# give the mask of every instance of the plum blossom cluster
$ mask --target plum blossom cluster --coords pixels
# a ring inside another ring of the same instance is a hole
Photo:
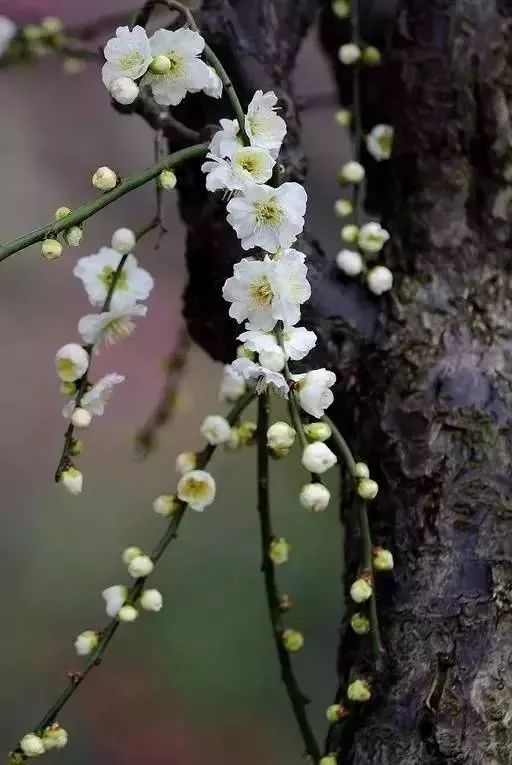
[[[182,28],[176,30],[158,29],[149,39],[144,28],[139,25],[130,30],[127,26],[116,29],[116,36],[108,41],[104,49],[105,63],[102,70],[102,78],[113,99],[122,104],[127,105],[133,103],[137,98],[141,88],[149,89],[156,103],[162,106],[175,106],[183,100],[187,93],[194,93],[202,91],[211,97],[220,98],[222,94],[222,82],[214,69],[200,58],[205,48],[205,42],[201,35],[192,29]]]
[[[70,453],[58,478],[71,494],[81,494],[84,476],[77,468],[71,458],[81,453],[82,446],[80,441],[72,437],[73,428],[82,429],[89,427],[94,416],[103,416],[106,405],[116,386],[124,381],[124,376],[117,373],[107,374],[93,384],[89,379],[89,369],[92,355],[100,353],[101,348],[109,346],[134,332],[136,320],[145,316],[148,309],[143,301],[148,298],[153,287],[153,279],[147,271],[141,268],[132,252],[136,244],[135,233],[129,229],[124,228],[114,231],[110,247],[102,247],[98,253],[78,259],[73,272],[82,283],[90,303],[97,311],[81,317],[77,327],[82,343],[73,342],[65,344],[57,352],[55,358],[57,374],[61,382],[61,392],[71,397],[63,409],[63,416],[69,420]]]

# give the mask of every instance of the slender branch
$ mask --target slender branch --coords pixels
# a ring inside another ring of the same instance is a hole
[[[70,682],[35,727],[33,732],[40,734],[50,725],[54,722],[57,716],[65,705],[77,690],[91,670],[102,662],[104,655],[114,636],[120,624],[117,618],[113,618],[101,633],[101,638],[97,647],[87,660],[80,672],[70,676]],[[188,507],[185,503],[181,502],[177,510],[173,515],[165,532],[154,548],[151,557],[155,565],[161,558],[172,541],[176,538],[179,527]],[[240,415],[253,400],[255,395],[251,390],[236,403],[227,416],[228,423],[234,424]],[[150,577],[138,578],[129,590],[126,602],[135,604]],[[209,444],[202,452],[197,455],[197,463],[199,468],[205,468],[217,448]],[[15,752],[20,752],[18,747]]]
[[[86,220],[105,207],[137,188],[149,182],[159,175],[163,170],[175,167],[189,160],[204,156],[208,149],[207,144],[198,144],[178,151],[163,158],[148,168],[123,180],[112,190],[104,193],[73,211],[63,219],[49,223],[29,233],[23,235],[4,245],[0,245],[0,262],[11,255],[47,238],[53,236],[73,226],[82,224]]]
[[[187,357],[191,344],[190,336],[185,326],[182,326],[179,331],[176,344],[166,361],[166,378],[157,405],[148,420],[136,435],[136,449],[138,456],[143,458],[147,456],[153,447],[157,430],[169,422],[175,407],[179,385],[184,371]]]
[[[268,394],[261,394],[258,399],[258,511],[260,522],[260,528],[262,559],[262,570],[264,575],[267,603],[277,655],[281,669],[281,677],[290,700],[293,712],[303,740],[306,752],[315,764],[319,762],[320,751],[306,712],[306,706],[309,702],[300,689],[294,673],[290,656],[283,643],[282,636],[284,630],[282,622],[274,565],[269,554],[273,535],[269,503],[267,433],[269,421],[269,403]]]
[[[353,79],[353,102],[352,106],[353,124],[353,135],[355,159],[360,162],[362,137],[361,88],[361,63],[359,59],[353,65],[352,75]],[[359,227],[362,223],[364,208],[363,184],[359,183],[354,186],[353,198],[354,214],[354,223]],[[351,30],[352,42],[359,46],[361,45],[360,32],[360,15],[359,0],[351,0]]]

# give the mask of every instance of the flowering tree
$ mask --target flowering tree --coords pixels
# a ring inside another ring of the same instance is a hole
[[[0,260],[40,242],[43,256],[51,260],[82,239],[82,224],[103,208],[143,184],[157,182],[157,217],[114,233],[110,247],[78,260],[74,271],[96,312],[79,319],[79,338],[56,352],[57,373],[70,400],[62,413],[70,420],[56,477],[72,494],[82,490],[77,433],[103,414],[108,397],[123,378],[115,373],[91,383],[93,353],[134,330],[154,282],[132,253],[141,237],[160,227],[163,193],[177,186],[187,237],[189,277],[184,311],[191,337],[226,366],[219,397],[233,406],[228,414],[207,414],[201,428],[204,449],[178,456],[176,492],[155,499],[154,510],[169,520],[151,554],[130,547],[121,554],[133,584],[108,586],[103,593],[110,622],[103,629],[81,633],[74,644],[86,661],[41,720],[22,736],[9,757],[14,764],[66,744],[68,736],[60,722],[64,706],[111,646],[119,627],[163,606],[163,596],[146,582],[189,511],[203,511],[215,500],[215,479],[206,468],[216,448],[256,445],[262,565],[273,639],[284,683],[307,756],[315,763],[509,763],[511,750],[509,600],[511,551],[508,539],[509,381],[506,314],[509,286],[504,264],[509,228],[511,166],[509,112],[512,92],[507,31],[511,10],[507,3],[406,0],[376,24],[366,2],[338,0],[322,10],[321,33],[340,87],[339,123],[353,129],[355,158],[340,170],[339,179],[347,192],[334,208],[343,221],[341,251],[328,259],[304,227],[307,204],[296,106],[289,82],[298,46],[319,11],[319,2],[206,3],[195,18],[178,2],[149,0],[130,26],[122,24],[104,47],[103,80],[118,110],[141,115],[170,146],[152,167],[122,180],[117,169],[98,168],[91,180],[99,195],[77,210],[58,209],[52,222],[0,247]],[[274,535],[268,488],[268,459],[286,457],[297,440],[303,468],[311,475],[298,487],[298,503],[316,513],[335,505],[321,475],[341,463],[343,517],[347,530],[346,610],[338,659],[338,693],[326,707],[329,729],[325,745],[309,723],[306,700],[294,673],[292,655],[302,647],[304,637],[289,618],[291,599],[279,591],[276,568],[289,558],[288,542]],[[5,59],[29,56],[34,45],[49,45],[74,59],[91,53],[83,44],[92,32],[67,36],[53,19],[25,31],[3,20]],[[289,401],[289,422],[269,422],[269,399],[276,395]],[[346,282],[359,279],[357,312],[344,300]],[[254,398],[259,412],[255,426],[240,418]],[[171,14],[150,32],[152,14],[158,4]],[[392,40],[382,62],[379,50],[384,36]]]

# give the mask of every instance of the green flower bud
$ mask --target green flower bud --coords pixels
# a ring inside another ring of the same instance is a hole
[[[59,221],[64,218],[71,213],[71,209],[65,206],[60,206],[55,212],[55,216],[54,214],[55,220]]]
[[[333,704],[328,707],[326,711],[326,717],[329,722],[333,723],[338,721],[349,714],[348,710],[340,704]]]
[[[164,190],[172,190],[176,187],[177,179],[175,173],[171,170],[163,170],[160,174],[158,178],[158,183],[160,187]]]
[[[341,109],[336,111],[334,117],[336,124],[342,127],[347,127],[351,124],[352,118],[352,114],[350,110],[346,109]]]
[[[358,483],[357,491],[360,497],[366,500],[371,501],[377,496],[379,487],[377,483],[373,480],[368,478],[364,478]]]
[[[44,258],[48,260],[53,260],[62,256],[63,248],[59,241],[55,239],[50,238],[44,240],[41,247],[41,252]]]
[[[166,74],[170,71],[171,67],[171,61],[168,56],[162,55],[156,55],[152,60],[149,68],[152,73],[161,75]]]
[[[314,422],[304,426],[304,433],[310,442],[318,441],[325,442],[331,437],[332,433],[331,429],[327,423],[323,422]]]
[[[394,561],[392,553],[388,550],[381,547],[373,547],[373,568],[377,571],[391,571],[394,567]]]
[[[354,614],[351,618],[350,623],[353,630],[357,635],[365,635],[369,633],[371,628],[369,619],[363,614],[358,612]]]
[[[357,603],[361,603],[366,601],[372,596],[373,590],[371,582],[363,578],[358,578],[352,585],[350,591],[351,598]]]
[[[332,755],[329,755],[322,757],[319,762],[319,765],[337,765],[337,760],[336,756]]]
[[[298,631],[293,629],[285,629],[282,634],[282,638],[283,644],[285,648],[288,652],[296,652],[300,650],[303,646],[304,642],[304,638],[302,634]]]
[[[66,243],[70,246],[74,247],[78,247],[82,240],[83,236],[83,232],[81,226],[73,226],[65,232],[65,237]]]
[[[292,608],[293,604],[293,599],[288,594],[284,594],[280,596],[278,601],[279,609],[282,613],[287,612]]]
[[[275,565],[280,565],[285,563],[289,560],[290,546],[286,539],[281,537],[282,538],[276,538],[271,542],[269,550],[269,556]]]
[[[372,66],[377,66],[381,64],[382,58],[380,51],[376,47],[372,46],[367,46],[363,51],[362,57],[362,61],[365,65]]]
[[[358,462],[355,466],[355,470],[354,472],[356,477],[360,479],[364,479],[369,478],[370,472],[368,466],[363,462]]]
[[[358,679],[349,684],[347,691],[347,696],[350,701],[362,703],[369,701],[371,697],[371,689],[369,683],[364,680]]]

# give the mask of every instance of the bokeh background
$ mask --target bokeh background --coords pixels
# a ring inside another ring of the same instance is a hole
[[[219,411],[216,394],[221,370],[198,348],[191,353],[175,418],[160,436],[158,450],[142,463],[134,458],[133,435],[154,407],[162,381],[162,359],[170,350],[179,325],[181,295],[184,283],[183,234],[172,193],[166,196],[167,238],[156,253],[148,236],[136,254],[156,279],[147,315],[131,338],[94,359],[93,375],[114,371],[126,374],[127,382],[117,390],[106,412],[85,434],[86,448],[79,464],[86,478],[83,495],[73,498],[52,481],[65,429],[52,357],[63,343],[77,340],[76,321],[89,310],[85,294],[71,272],[77,257],[97,251],[119,225],[140,226],[153,212],[153,190],[142,189],[106,209],[87,224],[83,246],[51,264],[43,261],[36,246],[12,257],[0,266],[1,429],[0,438],[2,624],[0,659],[0,738],[3,754],[34,726],[66,683],[65,673],[79,668],[72,641],[83,628],[100,628],[106,622],[100,592],[106,586],[126,580],[119,552],[131,543],[150,549],[163,530],[163,522],[151,509],[152,498],[175,487],[175,454],[200,445],[198,426],[206,413]],[[93,672],[59,718],[70,734],[70,745],[55,758],[70,765],[95,763],[160,765],[175,764],[272,765],[301,762],[301,745],[279,676],[263,594],[255,497],[255,452],[249,449],[238,455],[217,454],[212,468],[218,483],[218,501],[202,515],[189,513],[179,538],[157,569],[153,582],[164,592],[165,609],[120,629],[102,667]],[[60,62],[50,56],[29,67],[0,71],[0,239],[5,241],[50,219],[58,205],[76,206],[91,197],[90,175],[96,167],[107,163],[127,175],[152,162],[152,132],[136,117],[121,117],[112,110],[95,64],[76,76],[65,75]],[[304,477],[296,452],[288,461],[272,465],[272,491],[276,532],[287,537],[293,548],[290,562],[279,570],[280,583],[297,601],[287,623],[304,631],[306,645],[295,661],[301,683],[313,700],[310,711],[319,736],[325,733],[324,711],[333,696],[338,622],[342,606],[340,583],[340,533],[335,506],[320,516],[308,515],[297,503],[297,489]],[[336,195],[335,171],[346,152],[346,141],[332,121],[334,106],[304,111],[303,130],[310,161],[308,222],[332,257],[338,248],[338,226],[331,211]],[[122,0],[92,0],[0,1],[0,12],[26,23],[53,14],[72,24],[133,5]],[[300,54],[295,86],[302,97],[334,93],[331,79],[312,33]]]

